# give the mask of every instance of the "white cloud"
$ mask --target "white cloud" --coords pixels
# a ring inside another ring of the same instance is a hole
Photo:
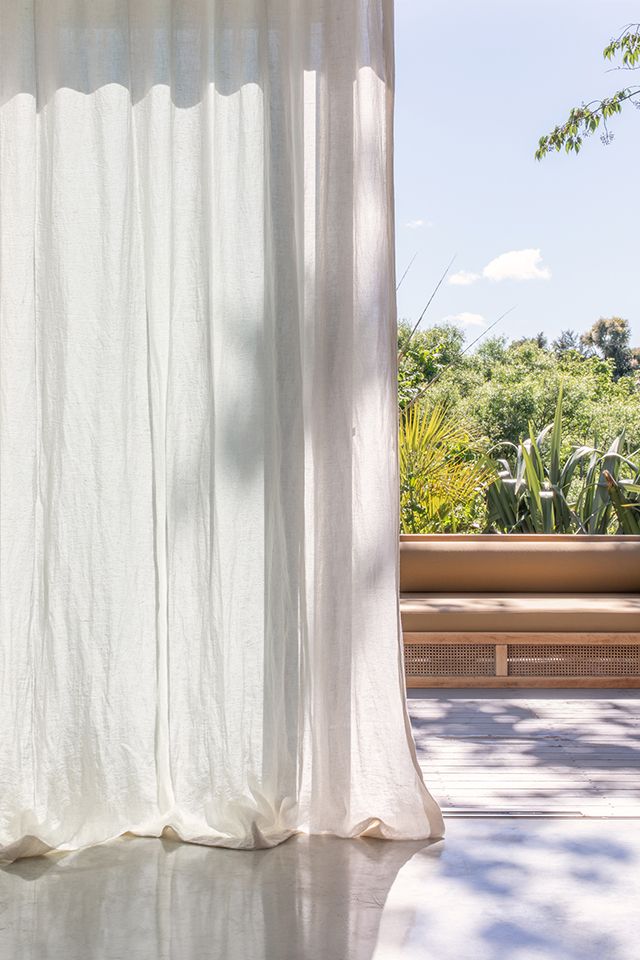
[[[415,230],[420,229],[426,226],[432,226],[429,222],[422,219],[416,219],[408,221],[403,225],[410,229]]]
[[[444,317],[444,322],[456,323],[465,326],[473,326],[482,327],[486,326],[486,320],[482,315],[469,312],[463,312],[458,314]]]
[[[542,259],[540,249],[531,249],[507,252],[495,258],[486,265],[483,271],[483,276],[492,281],[512,280],[521,281],[537,279],[548,279],[552,276],[550,269],[542,264]]]
[[[481,278],[479,274],[463,270],[451,275],[448,280],[448,283],[452,285],[465,286],[471,285]]]

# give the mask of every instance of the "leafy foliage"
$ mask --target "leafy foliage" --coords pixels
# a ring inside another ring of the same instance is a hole
[[[499,445],[513,449],[512,461],[500,459],[498,477],[488,490],[488,524],[492,530],[505,533],[581,533],[585,534],[630,533],[640,528],[640,500],[636,497],[640,468],[624,456],[625,437],[622,432],[604,452],[587,445],[575,447],[563,462],[562,455],[562,390],[558,398],[554,420],[536,436],[531,424],[528,437],[516,446],[509,444]]]
[[[598,356],[610,351],[605,340],[574,333],[547,348],[536,338],[509,344],[505,337],[491,337],[472,353],[464,354],[461,335],[453,328],[437,326],[415,333],[418,356],[427,357],[419,376],[415,359],[407,352],[400,363],[401,413],[402,525],[406,532],[477,532],[484,529],[521,531],[549,529],[568,532],[629,530],[637,519],[640,498],[634,486],[640,483],[637,451],[640,446],[640,378],[637,365],[630,373],[618,375],[614,356]],[[470,463],[478,473],[456,487],[447,474]],[[451,425],[439,439],[438,417]],[[532,424],[551,424],[537,434]],[[430,431],[425,426],[432,414],[435,418]],[[616,507],[616,489],[623,499]],[[494,484],[488,482],[492,463]],[[608,487],[606,473],[614,480]]]
[[[424,393],[425,384],[431,381],[443,370],[459,362],[464,344],[464,334],[454,325],[443,325],[413,332],[409,323],[401,321],[398,327],[398,390],[400,408],[404,409]]]
[[[569,329],[561,330],[560,336],[551,344],[557,356],[561,356],[572,351],[584,354],[586,351],[580,335],[573,330]]]
[[[617,317],[601,318],[581,337],[581,342],[587,349],[592,348],[599,352],[605,359],[612,359],[614,366],[614,375],[615,379],[632,372],[637,364],[634,356],[630,347],[630,329],[627,320]]]
[[[614,138],[608,127],[608,121],[622,112],[623,105],[628,101],[640,108],[640,86],[622,88],[610,96],[572,108],[566,121],[554,127],[552,131],[540,138],[535,155],[538,160],[552,152],[564,150],[568,153],[579,153],[585,139],[591,136],[602,128],[601,141],[608,145]],[[608,62],[619,56],[622,64],[620,70],[635,70],[640,68],[640,24],[630,24],[604,48],[603,55]]]
[[[564,389],[563,448],[565,453],[574,445],[597,444],[625,430],[631,447],[640,447],[640,369],[636,364],[629,373],[620,376],[613,357],[599,356],[593,346],[588,348],[582,343],[561,351],[554,344],[550,350],[542,348],[532,341],[508,344],[504,337],[493,337],[483,342],[477,350],[446,367],[425,394],[430,404],[446,403],[475,436],[485,438],[487,448],[503,440],[516,444],[529,435],[529,422],[545,424],[553,419],[560,386]]]
[[[621,482],[608,471],[604,469],[603,476],[611,500],[619,522],[619,532],[629,535],[640,535],[640,474],[640,468],[636,468],[636,482]]]
[[[429,410],[416,403],[401,415],[399,441],[401,485],[401,525],[403,531],[412,533],[453,532],[459,529],[481,529],[485,491],[495,475],[485,462],[479,446],[455,417],[442,405]]]

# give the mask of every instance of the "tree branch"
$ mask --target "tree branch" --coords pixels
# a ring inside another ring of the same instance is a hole
[[[564,148],[567,153],[580,151],[584,139],[591,136],[602,124],[604,131],[600,139],[607,145],[614,138],[607,127],[607,120],[620,113],[625,102],[632,102],[635,106],[640,107],[640,86],[624,88],[611,96],[572,108],[567,120],[539,139],[535,156],[538,161],[553,151],[559,151]],[[640,69],[640,22],[627,25],[619,35],[610,41],[603,51],[604,60],[610,61],[617,55],[622,55],[622,65],[616,69],[628,71]]]

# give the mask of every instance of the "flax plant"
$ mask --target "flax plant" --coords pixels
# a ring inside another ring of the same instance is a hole
[[[518,444],[504,443],[497,447],[511,453],[512,464],[507,458],[498,458],[498,475],[487,491],[488,520],[490,529],[502,533],[627,534],[640,532],[640,467],[634,462],[637,452],[629,457],[624,456],[625,437],[622,431],[605,451],[586,445],[574,447],[563,463],[562,456],[562,390],[560,390],[553,422],[536,435],[530,423],[528,437]]]

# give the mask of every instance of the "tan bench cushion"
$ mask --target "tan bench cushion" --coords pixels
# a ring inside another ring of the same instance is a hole
[[[400,538],[400,592],[466,593],[473,592],[501,593],[585,593],[589,594],[640,593],[640,537],[520,537],[516,536],[486,537],[429,536],[422,538]]]
[[[437,631],[477,632],[640,632],[640,595],[552,595],[518,594],[491,595],[483,593],[449,594],[430,594],[401,595],[400,605],[403,630],[407,632]]]

